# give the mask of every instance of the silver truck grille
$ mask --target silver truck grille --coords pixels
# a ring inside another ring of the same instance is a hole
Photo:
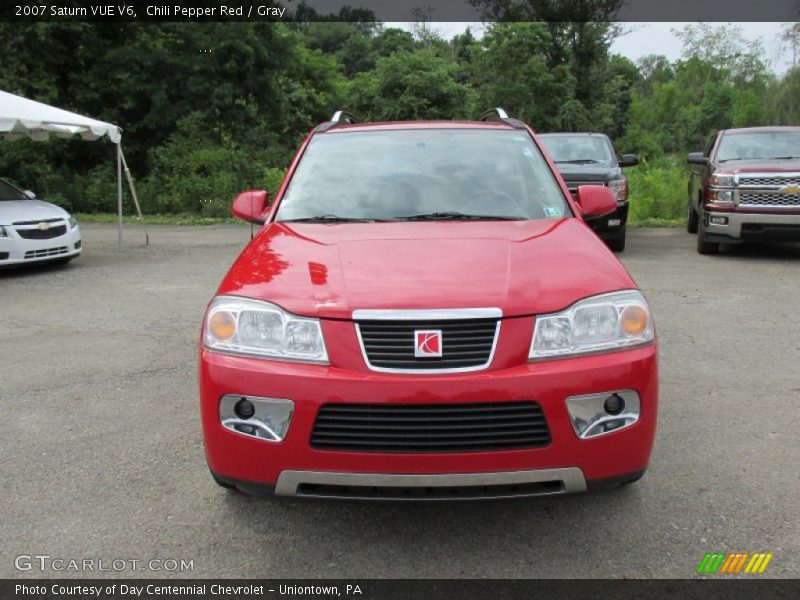
[[[789,194],[774,192],[741,191],[739,207],[773,207],[800,208],[800,193]]]
[[[800,174],[789,174],[785,175],[756,175],[752,176],[746,175],[739,175],[739,186],[770,186],[781,187],[787,185],[800,185]]]

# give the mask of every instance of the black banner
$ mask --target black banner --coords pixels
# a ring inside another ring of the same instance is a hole
[[[569,21],[576,22],[599,21],[642,22],[699,21],[724,22],[793,22],[800,18],[800,0],[704,0],[700,2],[688,0],[437,0],[433,3],[416,0],[247,0],[211,1],[159,0],[108,0],[84,1],[12,0],[0,6],[0,20],[26,22],[59,21],[195,22],[200,21],[352,21],[375,20],[386,22],[470,22],[504,20],[513,21]]]
[[[724,599],[794,599],[800,597],[800,580],[791,580],[698,578],[690,580],[379,580],[372,579],[334,580],[129,580],[79,580],[0,580],[0,598],[19,600],[216,600],[229,599],[246,600],[279,598],[290,599],[311,598],[319,600],[336,599],[381,600],[443,599],[456,598],[463,600],[495,598],[509,599],[558,598],[591,599],[613,597],[627,598]]]

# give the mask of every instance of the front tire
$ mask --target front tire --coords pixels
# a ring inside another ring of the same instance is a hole
[[[687,232],[691,234],[696,234],[698,230],[699,217],[697,212],[695,211],[690,202],[688,205],[687,227]]]
[[[620,253],[624,251],[626,246],[626,230],[623,229],[620,236],[606,241],[609,248],[616,253]]]
[[[703,219],[698,219],[697,246],[697,252],[702,255],[716,255],[719,251],[719,243],[709,242],[705,240],[705,225]]]

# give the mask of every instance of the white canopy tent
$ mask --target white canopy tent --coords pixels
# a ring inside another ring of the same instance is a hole
[[[38,102],[0,90],[0,138],[11,141],[26,138],[36,141],[47,141],[52,134],[60,138],[69,138],[77,135],[87,141],[97,140],[105,136],[116,145],[117,157],[117,199],[119,248],[122,249],[122,178],[123,166],[140,220],[142,216],[132,179],[123,154],[121,144],[121,130],[118,126],[100,121]],[[145,229],[146,241],[150,241]]]

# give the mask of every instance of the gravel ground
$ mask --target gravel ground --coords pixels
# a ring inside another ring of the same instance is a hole
[[[2,505],[0,509],[0,577],[76,576],[80,573],[15,569],[15,557],[25,555],[112,560],[188,559],[194,566],[184,577],[502,577],[691,577],[706,551],[774,551],[768,576],[800,577],[800,468],[800,326],[800,246],[739,247],[710,258],[695,254],[693,237],[678,229],[639,229],[629,232],[628,249],[621,257],[650,300],[660,335],[661,401],[659,432],[649,471],[638,484],[612,492],[563,498],[449,505],[411,505],[259,499],[228,493],[214,485],[205,466],[197,405],[196,346],[202,313],[217,285],[250,236],[247,226],[151,227],[151,245],[143,248],[141,231],[127,226],[125,253],[118,253],[113,225],[85,225],[85,255],[66,266],[0,272],[2,312],[0,404],[7,417],[0,422]],[[179,573],[125,569],[119,576],[150,577]]]

